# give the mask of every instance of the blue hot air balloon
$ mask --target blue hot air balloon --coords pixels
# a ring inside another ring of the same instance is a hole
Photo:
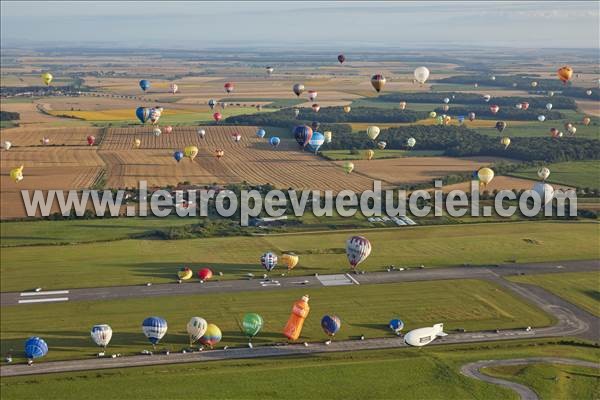
[[[334,316],[325,315],[322,319],[321,321],[321,325],[325,333],[330,336],[334,336],[339,330],[341,326],[341,321],[338,317],[334,315]]]
[[[150,115],[150,109],[145,107],[138,107],[136,110],[136,115],[139,120],[143,123],[145,123],[148,119]]]
[[[267,252],[261,256],[261,264],[268,272],[272,271],[275,267],[277,263],[278,259],[277,255],[271,252]]]
[[[275,148],[280,144],[280,138],[278,137],[271,137],[269,141],[271,145]]]
[[[181,151],[175,151],[173,155],[174,158],[177,162],[182,161],[180,160],[184,158],[184,153]]]
[[[294,128],[293,131],[294,136],[297,142],[300,146],[305,147],[309,142],[313,134],[313,132],[312,128],[306,125],[299,125]]]
[[[150,88],[150,81],[145,79],[141,80],[140,79],[139,85],[142,90],[145,91]]]
[[[157,317],[148,317],[143,321],[142,326],[143,331],[145,335],[153,346],[159,342],[163,338],[167,331],[167,322],[163,318]]]
[[[397,334],[399,334],[402,329],[404,328],[404,324],[402,320],[398,319],[392,319],[389,323],[389,327]]]
[[[262,138],[266,135],[266,131],[262,128],[257,130],[256,135],[258,138]]]
[[[459,123],[460,124],[464,123],[465,117],[464,115],[461,115],[457,116],[457,119]]]
[[[25,343],[25,354],[28,359],[33,359],[42,357],[46,355],[48,351],[48,346],[42,338],[33,336],[27,339]]]
[[[325,138],[323,134],[320,132],[313,132],[313,134],[307,146],[307,149],[312,152],[317,153],[319,149],[323,144],[325,142]]]

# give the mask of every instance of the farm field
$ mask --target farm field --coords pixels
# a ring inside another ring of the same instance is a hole
[[[422,157],[437,156],[441,155],[442,151],[428,150],[379,150],[375,149],[373,159],[399,158],[404,157]],[[366,159],[365,150],[359,150],[357,154],[352,154],[350,150],[328,150],[320,152],[320,154],[327,159],[336,161],[343,160],[359,160]]]
[[[45,337],[54,350],[44,360],[52,360],[89,357],[95,350],[87,329],[102,320],[115,330],[109,350],[129,355],[137,353],[150,346],[140,329],[140,322],[148,315],[159,315],[168,321],[170,330],[157,347],[178,351],[190,343],[185,327],[190,317],[197,314],[220,327],[224,337],[218,346],[244,346],[248,341],[238,327],[245,312],[255,312],[264,317],[263,331],[252,340],[255,346],[285,341],[281,331],[287,320],[293,302],[308,292],[310,299],[310,313],[304,324],[300,341],[318,341],[327,339],[320,325],[321,316],[334,313],[342,320],[343,328],[335,335],[336,340],[357,339],[361,334],[368,338],[395,336],[388,326],[390,318],[401,317],[407,330],[442,322],[447,333],[461,327],[470,331],[547,326],[555,322],[540,310],[514,297],[503,289],[489,282],[469,279],[336,287],[304,288],[273,291],[216,294],[166,296],[151,302],[144,298],[97,301],[70,302],[59,304],[36,304],[5,307],[1,315],[0,342],[2,354],[19,345],[23,337],[30,335]],[[191,309],[181,304],[194,304]]]
[[[346,239],[352,235],[363,234],[375,245],[370,256],[360,267],[367,271],[380,271],[390,264],[415,267],[423,264],[427,267],[454,266],[468,264],[476,266],[512,262],[533,262],[588,259],[597,258],[598,224],[591,222],[578,223],[554,222],[515,222],[460,225],[410,227],[332,232],[281,234],[250,237],[229,237],[179,240],[125,240],[64,246],[40,246],[3,248],[0,254],[1,274],[1,291],[29,290],[32,286],[50,289],[140,284],[147,282],[160,283],[174,282],[176,270],[185,264],[197,270],[202,266],[211,266],[215,271],[224,273],[223,279],[242,279],[247,273],[262,274],[263,270],[259,262],[261,254],[268,250],[276,252],[293,251],[300,256],[300,262],[292,274],[299,275],[348,272],[349,268],[344,249]],[[35,277],[35,281],[22,279],[22,266],[28,264],[28,275]],[[281,266],[274,273],[281,273]]]
[[[544,274],[532,276],[518,276],[510,277],[509,280],[516,282],[532,284],[542,287],[597,316],[600,317],[600,288],[598,282],[598,272],[583,273],[566,273],[558,275],[548,274]]]
[[[495,191],[506,190],[528,190],[532,188],[538,179],[534,180],[513,177],[511,176],[495,176],[492,182],[490,182],[487,186],[479,188],[481,192],[487,191],[491,193]],[[447,193],[453,190],[459,190],[467,192],[471,192],[471,181],[458,183],[444,186],[443,191]],[[560,189],[565,190],[570,189],[573,187],[562,185],[552,185],[556,189]]]
[[[291,357],[223,361],[180,365],[119,369],[43,375],[35,377],[11,377],[3,379],[3,393],[11,399],[28,399],[43,396],[50,399],[94,399],[100,396],[115,398],[115,386],[123,398],[174,397],[185,399],[198,399],[198,388],[187,385],[172,385],[173,381],[202,381],[202,396],[208,398],[242,396],[249,399],[288,398],[300,393],[307,399],[320,399],[324,396],[333,399],[344,399],[350,396],[384,398],[391,392],[402,393],[410,398],[483,398],[493,400],[519,399],[511,390],[465,377],[459,373],[460,367],[467,363],[483,359],[516,358],[539,356],[559,356],[594,361],[600,357],[598,350],[583,346],[550,344],[542,341],[518,341],[509,343],[491,343],[484,348],[477,344],[411,349],[393,349],[347,353],[335,353],[316,355],[309,358]],[[544,394],[553,388],[558,389],[553,393],[562,393],[561,389],[567,389],[572,393],[587,393],[595,378],[585,375],[571,376],[569,383],[564,382],[565,375],[561,373],[559,383],[543,381],[549,388],[541,390]],[[289,371],[293,371],[295,379],[289,379]],[[325,364],[332,368],[323,368]]]
[[[551,173],[546,182],[571,186],[581,188],[600,188],[600,160],[591,160],[589,161],[572,161],[545,165],[550,169]],[[538,167],[530,167],[519,171],[511,172],[510,175],[525,178],[539,180],[537,173]]]

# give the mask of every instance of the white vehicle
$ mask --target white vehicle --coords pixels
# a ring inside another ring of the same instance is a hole
[[[439,323],[434,325],[431,327],[418,328],[409,332],[404,336],[404,340],[406,344],[419,347],[423,346],[431,342],[438,337],[448,336],[443,331],[443,323]]]

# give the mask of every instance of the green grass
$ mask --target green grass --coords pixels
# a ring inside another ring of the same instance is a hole
[[[598,349],[569,345],[546,344],[540,341],[519,341],[507,343],[491,343],[484,346],[471,344],[436,347],[394,349],[348,353],[336,353],[316,355],[309,357],[289,357],[224,361],[137,368],[117,369],[6,378],[2,378],[2,394],[8,399],[29,399],[36,398],[80,400],[102,398],[120,399],[145,398],[211,399],[216,398],[273,399],[277,398],[328,399],[368,398],[377,399],[391,398],[391,393],[402,393],[402,398],[417,399],[464,399],[515,400],[519,397],[511,390],[465,377],[459,373],[460,365],[482,359],[513,358],[531,356],[564,356],[597,362],[599,355]],[[573,393],[585,393],[590,380],[579,377],[568,388]],[[592,398],[595,396],[573,397],[568,395],[561,398]]]
[[[573,161],[557,163],[547,165],[551,172],[547,182],[554,183],[582,188],[600,188],[600,160],[591,160],[587,161]],[[529,179],[539,180],[537,173],[538,167],[529,167],[527,168],[510,173],[510,175]]]
[[[226,98],[219,99],[219,101],[224,101],[228,103],[249,103],[253,102],[264,103],[269,102],[262,108],[283,108],[292,107],[305,102],[303,98],[302,99],[296,98],[289,99],[273,98]]]
[[[374,150],[375,152],[373,159],[399,158],[404,157],[437,156],[443,154],[443,151],[427,150]],[[365,159],[365,151],[359,151],[359,154],[351,154],[351,150],[329,150],[321,152],[321,155],[330,160],[356,160]]]
[[[557,364],[536,364],[532,365],[506,366],[493,367],[482,369],[485,374],[523,384],[533,389],[542,400],[561,399],[596,399],[600,397],[600,375],[597,369]]]
[[[578,273],[546,274],[537,275],[521,276],[509,277],[512,281],[540,286],[553,293],[599,317],[600,317],[600,274],[597,272],[582,272]]]
[[[21,349],[23,340],[32,335],[43,336],[51,347],[47,359],[87,358],[96,350],[89,337],[89,328],[95,324],[104,323],[110,324],[114,332],[110,347],[112,351],[123,353],[136,353],[149,346],[139,327],[146,316],[157,315],[166,319],[170,328],[160,346],[177,350],[189,345],[185,327],[190,317],[198,315],[219,326],[224,334],[221,345],[244,346],[248,341],[239,331],[238,322],[246,312],[258,312],[266,322],[263,331],[252,341],[256,345],[284,341],[282,330],[290,313],[292,303],[306,293],[310,295],[310,314],[304,325],[301,341],[318,341],[327,339],[320,326],[321,317],[326,314],[334,314],[340,317],[343,326],[336,336],[338,340],[352,339],[364,334],[367,338],[394,336],[387,326],[390,319],[400,317],[408,330],[441,322],[449,332],[459,327],[470,330],[521,328],[528,325],[537,327],[550,325],[553,321],[542,311],[514,297],[503,289],[487,281],[469,280],[445,280],[439,281],[332,287],[306,288],[272,291],[160,297],[151,302],[146,298],[25,305],[2,308],[0,340],[2,354],[11,349]]]
[[[0,129],[6,129],[16,127],[18,126],[18,121],[10,121],[6,120],[4,121],[0,121]]]
[[[554,121],[547,121],[543,122],[533,121],[528,124],[521,124],[517,126],[511,126],[509,120],[508,126],[502,135],[513,137],[550,137],[550,129],[554,127],[562,131],[567,135],[567,131],[564,127],[564,122],[571,122],[575,120],[558,120]],[[600,139],[600,130],[599,126],[590,124],[588,127],[578,122],[581,118],[576,119],[577,123],[575,124],[577,129],[576,134],[577,137],[585,137],[589,138]],[[494,127],[486,128],[477,127],[479,128],[473,128],[478,132],[490,136],[501,136]]]
[[[538,262],[597,258],[598,223],[540,222],[525,222],[438,226],[374,230],[350,230],[342,232],[319,232],[248,237],[227,237],[170,241],[162,240],[131,240],[63,246],[58,249],[54,246],[43,246],[4,248],[0,254],[1,291],[24,290],[39,286],[47,289],[136,284],[147,282],[172,282],[176,269],[184,264],[196,268],[203,265],[211,265],[218,271],[223,271],[227,279],[243,277],[247,272],[258,273],[262,271],[259,260],[262,253],[269,250],[277,252],[294,251],[300,255],[300,265],[294,270],[297,275],[320,273],[335,273],[349,270],[345,252],[345,242],[349,236],[359,234],[366,235],[374,246],[371,255],[360,267],[368,271],[381,270],[388,264],[415,266],[423,264],[427,266],[452,266],[467,263],[474,265],[493,264],[516,260],[520,262]],[[28,279],[23,279],[24,269],[26,265]]]

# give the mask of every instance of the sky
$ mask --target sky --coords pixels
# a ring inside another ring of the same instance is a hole
[[[141,48],[173,48],[192,49],[213,48],[218,46],[272,48],[344,48],[385,47],[406,48],[455,46],[541,48],[599,48],[600,1],[547,1],[533,2],[449,1],[433,2],[353,1],[347,2],[295,1],[231,2],[122,1],[58,2],[15,1],[1,0],[1,31],[2,47],[35,45]]]

